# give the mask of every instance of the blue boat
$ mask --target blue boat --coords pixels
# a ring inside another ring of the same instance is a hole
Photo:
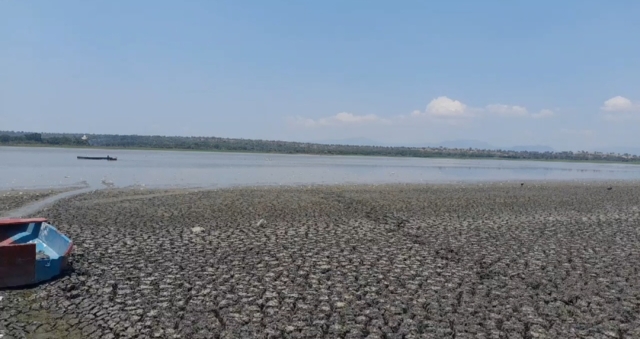
[[[31,219],[0,219],[0,288],[14,287],[31,285],[49,280],[61,274],[67,268],[69,256],[73,248],[73,243],[69,238],[60,232],[44,218],[35,218]]]

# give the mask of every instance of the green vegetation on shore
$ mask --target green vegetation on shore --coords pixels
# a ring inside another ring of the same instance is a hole
[[[0,131],[0,145],[11,146],[36,146],[83,147],[134,149],[189,150],[204,151],[270,153],[289,154],[342,155],[389,156],[431,158],[456,158],[541,160],[640,163],[640,156],[624,154],[579,151],[581,152],[543,152],[502,150],[446,148],[440,147],[396,147],[374,146],[334,145],[282,141],[202,137],[152,136],[129,135],[77,134],[66,133],[62,134]]]

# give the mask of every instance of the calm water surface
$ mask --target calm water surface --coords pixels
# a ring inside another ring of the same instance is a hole
[[[0,147],[0,189],[19,188],[51,188],[85,184],[96,189],[108,186],[123,187],[138,185],[148,187],[223,187],[247,185],[345,184],[350,183],[374,184],[379,183],[430,183],[529,180],[640,180],[640,165],[545,162],[497,160],[470,160],[369,157],[253,154],[199,152],[38,148]],[[77,155],[118,157],[118,161],[76,160]]]

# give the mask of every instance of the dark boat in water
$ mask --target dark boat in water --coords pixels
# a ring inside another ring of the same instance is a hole
[[[77,156],[77,159],[84,160],[104,160],[111,161],[115,161],[118,159],[115,157],[109,157],[111,156],[103,157],[93,157],[81,156]]]

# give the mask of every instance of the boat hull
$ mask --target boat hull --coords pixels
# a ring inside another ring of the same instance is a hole
[[[50,280],[61,274],[67,268],[69,256],[73,248],[72,241],[44,219],[8,219],[0,220],[0,288],[14,287],[31,285]]]
[[[77,156],[77,159],[82,160],[99,160],[116,161],[117,159],[117,158],[106,156],[108,157],[93,157],[81,156]]]

